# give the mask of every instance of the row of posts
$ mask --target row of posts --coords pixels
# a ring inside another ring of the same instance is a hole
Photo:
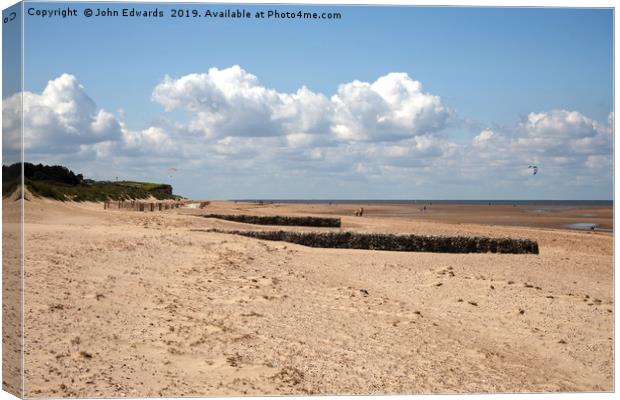
[[[180,208],[183,204],[182,202],[149,202],[147,203],[133,200],[131,201],[115,201],[105,200],[104,203],[104,210],[121,210],[138,211],[145,212],[152,211],[161,211]]]

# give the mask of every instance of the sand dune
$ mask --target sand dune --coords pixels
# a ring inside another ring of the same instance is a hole
[[[183,209],[152,213],[103,210],[102,204],[73,204],[34,199],[26,204],[25,339],[26,396],[149,396],[273,394],[391,394],[493,392],[613,391],[613,241],[610,234],[527,227],[479,225],[367,212],[368,217],[352,217],[354,206],[257,205],[215,201],[204,210]],[[190,229],[224,228],[237,229],[254,226],[196,216],[206,212],[302,215],[343,215],[343,229],[371,232],[399,232],[429,234],[470,234],[537,239],[541,255],[405,253],[313,248],[215,233],[194,232]]]

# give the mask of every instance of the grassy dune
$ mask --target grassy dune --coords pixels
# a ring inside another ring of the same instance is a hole
[[[172,186],[167,184],[130,181],[95,181],[83,178],[82,174],[77,174],[62,166],[48,166],[40,164],[36,165],[24,162],[24,183],[27,189],[35,196],[49,198],[62,201],[95,201],[145,199],[153,196],[159,200],[180,198],[180,196],[174,195]],[[22,171],[20,164],[14,164],[10,166],[3,166],[3,185],[2,190],[4,198],[18,189]]]

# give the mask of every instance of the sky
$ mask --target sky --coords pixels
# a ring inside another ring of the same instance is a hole
[[[24,59],[25,161],[61,164],[94,179],[129,179],[172,183],[176,193],[193,198],[218,199],[612,199],[613,185],[613,12],[609,9],[358,6],[287,6],[185,5],[181,9],[218,10],[340,12],[341,20],[170,18],[172,7],[160,4],[72,3],[80,16],[62,19],[25,15]],[[163,10],[164,18],[83,17],[84,7],[118,9]],[[3,125],[16,126],[18,99],[10,89],[3,91]],[[63,4],[26,3],[25,10],[54,10]],[[14,136],[4,134],[4,146],[10,148]],[[538,165],[538,175],[532,175],[530,165]]]

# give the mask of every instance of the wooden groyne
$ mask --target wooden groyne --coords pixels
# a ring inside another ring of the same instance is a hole
[[[172,209],[176,209],[181,207],[185,204],[179,201],[175,202],[153,202],[131,201],[108,201],[110,200],[104,202],[104,210],[120,210],[135,211],[146,212],[163,211]]]
[[[489,253],[530,254],[539,254],[538,242],[527,239],[497,238],[460,236],[437,236],[403,235],[376,233],[337,232],[304,232],[282,231],[250,231],[210,229],[202,231],[240,235],[264,240],[288,242],[311,247],[330,248],[359,249],[387,251],[419,252],[458,253]]]
[[[233,214],[207,214],[202,216],[206,218],[213,218],[250,224],[263,225],[297,226],[314,227],[332,227],[337,228],[341,227],[341,218],[330,218],[307,216],[264,216]]]

